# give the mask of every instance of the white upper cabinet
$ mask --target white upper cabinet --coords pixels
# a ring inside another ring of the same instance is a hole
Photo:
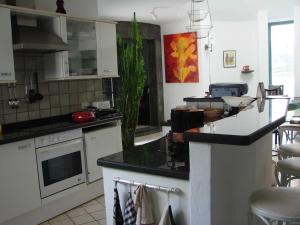
[[[14,62],[13,53],[12,32],[11,23],[10,10],[5,8],[0,8],[0,25],[1,29],[0,42],[0,83],[4,83],[15,82],[15,77]]]
[[[71,18],[61,17],[57,22],[53,24],[55,33],[61,37],[63,41],[69,44],[70,49],[69,51],[46,54],[44,56],[45,80],[67,79],[76,79],[112,77],[118,77],[117,53],[116,30],[116,25],[112,23],[96,22],[94,21],[82,20]]]
[[[97,42],[98,67],[98,73],[100,77],[118,77],[118,73],[117,52],[116,27],[116,24],[100,22],[96,22]]]
[[[68,51],[64,51],[60,52],[57,52],[45,54],[43,55],[44,59],[44,69],[45,79],[48,80],[59,80],[67,78],[69,75],[69,66],[68,55]],[[52,30],[57,36],[61,37],[64,42],[67,43],[66,18],[61,16],[61,17],[54,18],[48,28]]]

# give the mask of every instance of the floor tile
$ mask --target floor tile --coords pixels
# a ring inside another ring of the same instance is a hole
[[[69,219],[65,220],[63,220],[49,223],[52,225],[74,225],[74,223]]]
[[[99,220],[107,218],[106,217],[106,215],[105,210],[101,210],[103,211],[98,211],[90,213],[90,214],[95,220]]]
[[[97,204],[99,203],[95,200],[91,200],[93,201],[90,201],[82,205],[83,206],[88,206]]]
[[[103,210],[105,209],[104,206],[103,206],[99,203],[97,203],[93,205],[84,206],[84,209],[89,213],[90,213]]]
[[[47,221],[40,224],[41,225],[49,225],[51,224]]]
[[[72,218],[75,217],[87,214],[87,212],[81,207],[77,207],[79,208],[75,208],[71,210],[66,213],[68,216]]]
[[[97,221],[100,222],[101,225],[107,225],[106,220],[107,219],[104,219]]]
[[[83,224],[84,225],[102,225],[98,222],[96,221],[92,221],[94,222],[91,222]]]
[[[55,217],[49,220],[50,224],[51,223],[58,221],[65,220],[69,218],[65,215],[67,214],[62,214],[60,215]]]
[[[72,218],[73,222],[77,225],[79,225],[94,221],[93,217],[87,214],[88,215],[83,215],[76,217]]]
[[[105,199],[103,194],[102,196],[101,196],[95,199],[100,203],[103,204],[105,204]]]

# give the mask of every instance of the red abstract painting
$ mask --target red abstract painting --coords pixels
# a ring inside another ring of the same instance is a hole
[[[197,39],[197,32],[190,32],[186,33],[183,33],[167,35],[164,35],[164,46],[165,68],[165,73],[166,83],[195,83],[199,82],[198,67],[198,62]]]

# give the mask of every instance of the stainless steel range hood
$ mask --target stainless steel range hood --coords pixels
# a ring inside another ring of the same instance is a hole
[[[35,52],[42,53],[64,51],[70,50],[68,44],[63,41],[61,37],[54,32],[53,28],[53,24],[56,18],[46,17],[21,13],[14,13],[12,17],[13,41],[13,47],[14,51],[23,52]],[[35,9],[35,0],[10,0],[14,5],[18,6],[31,8]]]
[[[29,52],[34,52],[45,53],[49,52],[68,51],[69,49],[69,45],[64,42],[63,42],[61,38],[55,34],[44,30],[45,29],[39,29],[38,27],[26,26],[20,26],[18,25],[14,27],[14,36],[13,47],[14,51]]]

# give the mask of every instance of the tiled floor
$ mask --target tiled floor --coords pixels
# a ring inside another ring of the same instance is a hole
[[[104,196],[104,195],[95,199],[62,214],[45,222],[39,225],[106,225],[105,207]]]

